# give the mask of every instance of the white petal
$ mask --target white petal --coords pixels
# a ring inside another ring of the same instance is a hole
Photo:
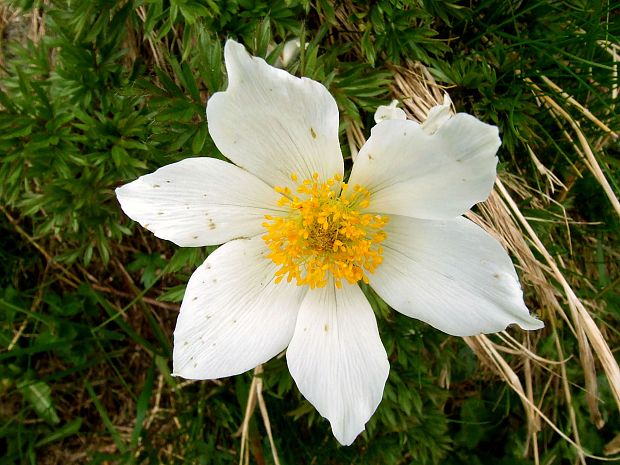
[[[174,374],[192,379],[212,379],[240,374],[270,359],[285,349],[294,333],[296,317],[306,289],[286,282],[275,284],[273,280],[276,268],[272,261],[264,256],[269,252],[260,236],[250,239],[242,239],[228,242],[212,253],[190,278],[183,301],[174,334],[174,349],[173,356]]]
[[[518,324],[521,328],[530,330],[543,328],[544,324],[530,315],[523,301],[522,293],[514,267],[508,255],[498,241],[472,222],[462,217],[445,221],[421,220],[406,217],[392,216],[386,228],[387,238],[383,243],[384,249],[383,262],[374,273],[369,276],[371,286],[391,307],[406,315],[422,320],[451,335],[464,336],[501,331],[511,324]]]
[[[294,59],[298,56],[301,46],[299,39],[291,39],[285,43],[280,57],[283,67],[286,67],[292,63]],[[305,43],[305,49],[309,44],[310,43]]]
[[[443,104],[432,107],[429,112],[426,120],[421,125],[424,131],[429,134],[434,134],[446,121],[452,117],[451,108],[452,102],[448,94],[444,92],[444,99]]]
[[[260,58],[249,56],[242,45],[230,40],[225,45],[225,58],[229,83],[227,90],[213,95],[207,102],[207,115],[210,133],[215,143],[224,155],[235,163],[251,172],[272,186],[293,186],[290,176],[293,172],[303,179],[310,178],[315,171],[324,180],[343,172],[343,161],[338,139],[339,116],[336,102],[324,86],[307,78],[297,78],[282,70],[270,66]]]
[[[379,336],[375,317],[369,303],[358,286],[343,282],[343,289],[335,289],[333,281],[325,287],[308,291],[300,309],[294,335],[287,351],[287,360],[290,371],[301,393],[315,406],[319,413],[330,421],[333,433],[341,444],[350,445],[365,426],[381,401],[389,367],[386,353]]]
[[[281,210],[276,204],[280,195],[257,177],[229,163],[214,158],[190,158],[161,168],[117,189],[116,194],[123,210],[126,214],[159,237],[173,242],[180,246],[187,247],[219,244],[238,237],[247,237],[259,234],[264,230],[261,225],[266,214],[274,214]]]
[[[487,198],[495,180],[497,159],[495,154],[501,143],[497,127],[488,125],[467,114],[457,114],[448,120],[432,135],[425,132],[420,125],[412,121],[391,120],[382,122],[372,128],[371,136],[361,149],[355,161],[350,179],[350,184],[360,184],[371,192],[371,209],[376,212],[430,219],[448,219],[462,214],[475,204]]]
[[[400,120],[406,120],[407,116],[405,112],[401,109],[397,107],[398,104],[398,100],[394,100],[387,106],[379,106],[376,111],[374,117],[375,122],[378,123],[385,120],[399,119]]]

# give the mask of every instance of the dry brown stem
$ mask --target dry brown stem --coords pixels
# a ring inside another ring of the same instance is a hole
[[[250,461],[249,453],[250,449],[249,444],[250,440],[249,427],[252,416],[258,403],[259,409],[267,434],[274,462],[275,465],[280,465],[279,458],[271,430],[271,425],[266,405],[262,393],[262,382],[261,375],[263,371],[262,365],[258,365],[254,370],[254,374],[249,391],[244,418],[240,429],[241,439],[241,443],[239,465],[249,465]]]

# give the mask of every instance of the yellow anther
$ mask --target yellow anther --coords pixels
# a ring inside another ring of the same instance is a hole
[[[385,216],[361,213],[359,209],[367,208],[370,203],[370,192],[357,184],[350,192],[339,174],[323,182],[318,181],[319,173],[313,173],[312,178],[303,180],[296,189],[300,197],[292,196],[290,189],[279,187],[274,189],[283,196],[278,201],[278,205],[288,208],[288,214],[281,216],[266,215],[263,225],[267,232],[262,236],[270,251],[268,257],[279,267],[275,274],[275,282],[279,283],[286,277],[287,282],[295,281],[297,285],[307,285],[313,288],[326,286],[330,275],[334,278],[335,286],[341,288],[343,279],[352,284],[360,281],[369,282],[366,272],[373,273],[382,261],[382,249],[379,244],[387,237],[382,229],[389,219]],[[339,194],[332,189],[337,181],[343,189]],[[293,173],[290,178],[297,183],[297,176]]]

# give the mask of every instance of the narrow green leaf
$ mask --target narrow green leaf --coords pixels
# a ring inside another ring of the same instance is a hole
[[[81,426],[83,421],[82,417],[78,417],[70,422],[55,430],[51,433],[40,440],[36,443],[36,447],[42,447],[48,444],[59,441],[63,439],[74,435],[79,432]]]
[[[154,384],[155,364],[154,360],[149,367],[143,389],[138,398],[136,409],[137,409],[136,413],[135,426],[131,436],[131,450],[133,450],[137,447],[139,438],[144,426],[144,422],[153,390]]]
[[[127,446],[123,441],[118,431],[112,422],[107,413],[104,407],[99,400],[91,384],[88,380],[85,380],[85,386],[88,393],[105,426],[113,440],[119,451],[123,452],[123,453],[127,451]]]

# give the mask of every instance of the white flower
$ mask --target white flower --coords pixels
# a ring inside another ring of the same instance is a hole
[[[464,113],[445,118],[432,134],[411,120],[386,120],[376,125],[355,161],[348,184],[343,183],[344,166],[338,139],[339,114],[335,101],[323,85],[309,79],[295,77],[248,55],[242,45],[230,40],[224,46],[229,88],[212,96],[207,104],[208,127],[216,145],[234,164],[211,158],[191,158],[161,168],[116,190],[124,212],[159,237],[185,247],[223,244],[197,269],[189,280],[174,335],[174,374],[193,379],[211,379],[240,374],[286,350],[289,369],[301,393],[330,421],[334,435],[343,444],[351,444],[379,405],[390,368],[372,310],[357,282],[366,280],[393,309],[426,322],[447,333],[460,336],[499,331],[514,323],[525,329],[540,329],[543,323],[529,315],[511,259],[496,240],[461,215],[473,205],[486,199],[493,187],[499,142],[498,129]]]
[[[444,99],[443,104],[435,106],[430,110],[426,120],[421,125],[424,130],[429,134],[433,134],[452,116],[451,109],[452,102],[448,94],[444,92]]]
[[[296,59],[299,54],[301,46],[301,41],[297,38],[296,39],[292,39],[285,42],[280,55],[276,58],[275,63],[275,67],[280,68],[286,68]],[[267,47],[267,51],[270,55],[277,46],[274,44],[269,44]],[[309,44],[307,42],[304,47],[307,48]]]
[[[376,111],[374,117],[375,122],[379,123],[385,120],[397,120],[395,119],[406,120],[407,118],[406,113],[401,109],[397,107],[398,103],[398,100],[394,100],[387,106],[379,106]]]
[[[279,58],[282,64],[282,67],[285,68],[292,63],[299,53],[301,46],[299,39],[291,39],[286,42]],[[307,48],[308,44],[307,42],[304,47]]]

